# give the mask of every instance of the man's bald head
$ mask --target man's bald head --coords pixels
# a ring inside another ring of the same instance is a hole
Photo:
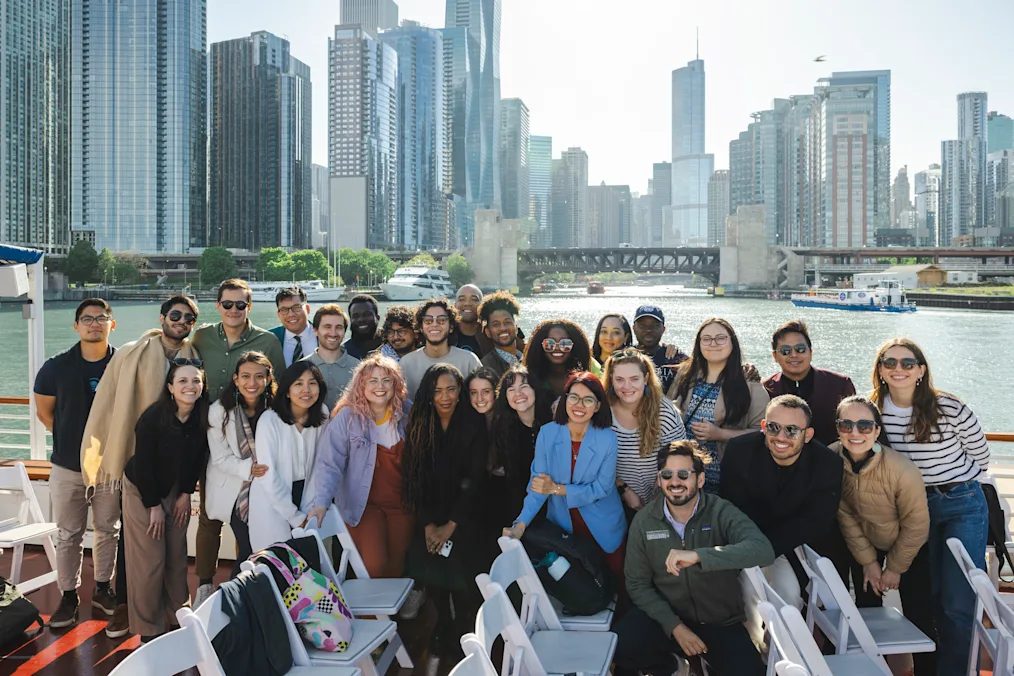
[[[458,312],[461,322],[467,324],[473,324],[478,321],[478,308],[483,299],[483,295],[480,289],[476,286],[472,284],[465,284],[457,292],[454,305]]]

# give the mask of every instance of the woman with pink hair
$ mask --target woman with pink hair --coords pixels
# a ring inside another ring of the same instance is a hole
[[[371,577],[401,577],[415,517],[404,507],[402,496],[402,455],[410,406],[405,383],[397,364],[388,357],[373,353],[356,367],[351,380],[337,406],[338,411],[317,451],[317,464],[313,473],[315,504],[307,515],[320,523],[333,499],[346,523]]]

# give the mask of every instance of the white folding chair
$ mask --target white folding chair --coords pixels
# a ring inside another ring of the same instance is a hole
[[[979,651],[974,637],[980,636],[979,625],[985,626],[982,620],[982,610],[986,613],[992,627],[982,632],[985,637],[981,641],[994,661],[993,672],[994,676],[1012,676],[1014,672],[1014,611],[1004,602],[992,583],[987,573],[976,568],[970,575],[971,584],[977,598],[977,606],[972,648],[969,655],[968,668],[970,673],[978,674]]]
[[[367,676],[377,676],[381,673],[370,654],[387,640],[391,646],[397,634],[397,625],[389,620],[355,618],[352,622],[353,638],[345,652],[329,652],[306,646],[296,628],[273,579],[265,564],[254,564],[250,561],[246,561],[241,564],[241,570],[262,570],[267,574],[276,593],[276,600],[289,625],[288,638],[294,654],[299,650],[306,650],[312,665],[334,669],[341,666],[356,666]],[[339,591],[345,596],[342,585],[338,584]]]
[[[481,642],[474,633],[467,633],[461,637],[460,642],[466,657],[452,669],[448,676],[498,676],[496,671]]]
[[[613,632],[538,631],[529,637],[501,586],[492,581],[484,572],[475,578],[484,600],[476,619],[476,634],[483,645],[485,653],[489,655],[495,638],[499,635],[505,640],[502,675],[525,673],[530,676],[546,676],[550,674],[608,674],[616,646],[617,637]]]
[[[135,650],[112,670],[110,676],[169,676],[195,668],[201,676],[227,676],[215,652],[201,620],[187,609],[182,609],[177,615],[180,621],[180,628],[162,635]]]
[[[1003,657],[1000,653],[1004,646],[996,623],[992,621],[992,627],[986,627],[983,621],[984,604],[972,578],[974,572],[979,571],[961,541],[956,538],[948,538],[946,543],[959,568],[976,597],[976,605],[973,618],[974,622],[967,671],[967,676],[978,676],[978,660],[980,653],[980,648],[984,648],[991,659],[996,664],[1003,664]]]
[[[4,549],[13,548],[13,554],[9,579],[25,595],[57,580],[56,552],[52,538],[59,530],[55,523],[45,522],[43,514],[23,463],[17,462],[12,466],[0,468],[0,495],[10,496],[18,501],[14,516],[6,515],[0,522],[0,554]],[[21,580],[24,546],[41,540],[51,568],[50,572],[25,581]]]
[[[794,606],[786,605],[777,612],[790,639],[802,661],[791,660],[805,667],[814,676],[884,676],[883,657],[878,661],[864,653],[826,656],[822,654],[815,641],[801,614]],[[774,626],[778,630],[779,624],[769,621],[768,626]],[[886,671],[888,676],[892,672]]]
[[[314,520],[304,528],[297,528],[292,531],[293,538],[313,536],[317,544],[322,574],[337,585],[341,589],[346,602],[354,616],[372,616],[380,620],[388,620],[399,612],[414,584],[411,578],[369,578],[363,566],[363,577],[357,572],[356,579],[346,579],[335,570],[324,546],[321,533],[313,528]],[[376,666],[382,675],[396,656],[400,667],[412,669],[414,665],[398,633],[388,645],[381,660]],[[341,525],[338,536],[343,548],[343,558],[362,561],[340,516],[337,520]],[[350,546],[346,546],[340,536],[343,529]]]
[[[775,666],[775,672],[777,676],[811,676],[810,672],[803,666],[792,663],[786,660],[781,660]]]

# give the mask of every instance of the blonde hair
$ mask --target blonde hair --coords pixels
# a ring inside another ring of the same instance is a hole
[[[625,364],[636,364],[644,375],[646,388],[643,396],[639,402],[635,413],[639,438],[639,454],[642,459],[657,454],[661,430],[661,421],[659,413],[663,396],[661,385],[656,373],[653,362],[636,348],[630,347],[614,352],[606,362],[603,374],[603,381],[607,394],[607,400],[610,405],[618,403],[619,399],[613,387],[613,375],[617,366]]]

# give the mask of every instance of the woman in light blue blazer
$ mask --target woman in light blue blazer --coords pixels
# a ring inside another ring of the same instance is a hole
[[[567,531],[593,540],[603,552],[620,590],[623,586],[624,541],[627,525],[616,484],[617,438],[611,428],[612,418],[603,387],[597,377],[589,372],[577,372],[570,377],[564,389],[563,405],[558,406],[554,422],[544,425],[538,435],[531,473],[531,480],[521,513],[512,527],[504,528],[504,534],[519,539],[548,498],[548,518]]]

